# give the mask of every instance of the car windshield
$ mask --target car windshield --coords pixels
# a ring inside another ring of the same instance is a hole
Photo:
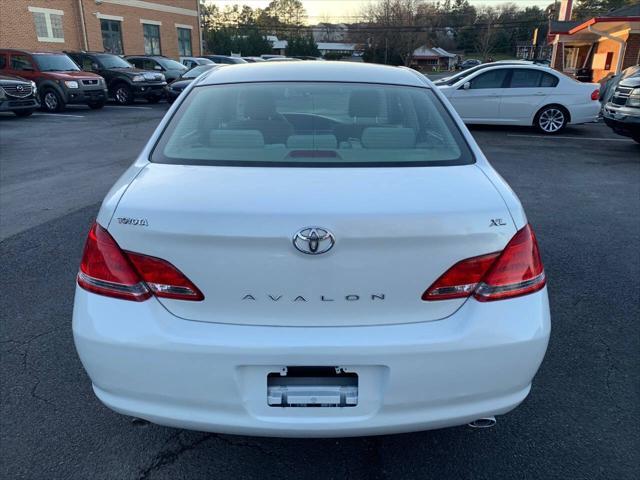
[[[469,164],[475,162],[467,144],[451,116],[430,88],[355,83],[315,82],[304,83],[278,82],[274,83],[246,83],[195,87],[184,101],[155,147],[151,160],[160,163],[201,165],[355,167],[378,166],[436,166]]]
[[[185,70],[186,68],[184,65],[176,61],[170,59],[158,58],[157,60],[165,69],[176,70]]]
[[[181,78],[186,79],[192,79],[197,77],[203,73],[215,67],[216,65],[212,63],[213,64],[209,64],[197,66],[183,74]]]
[[[114,68],[135,68],[131,64],[122,58],[116,55],[108,54],[100,54],[95,56],[103,68],[107,69]]]
[[[75,64],[71,58],[64,54],[46,54],[42,55],[35,55],[33,56],[37,64],[40,71],[80,71],[79,67]]]

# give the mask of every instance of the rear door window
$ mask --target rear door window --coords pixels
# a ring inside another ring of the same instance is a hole
[[[18,71],[31,71],[35,69],[29,57],[25,55],[17,54],[12,54],[11,57],[11,69]]]
[[[537,70],[529,69],[513,69],[510,84],[510,88],[535,88],[539,85],[541,78],[541,72]]]
[[[492,70],[481,74],[471,80],[471,89],[494,89],[503,88],[504,86],[508,71],[507,69],[499,69],[495,70]]]
[[[513,69],[510,82],[510,88],[548,88],[557,86],[559,81],[557,77],[548,73],[539,70],[531,69]]]
[[[177,111],[154,149],[151,160],[157,163],[250,166],[423,166],[458,165],[474,163],[473,156],[459,129],[437,96],[429,88],[351,83],[311,83],[275,82],[200,86],[193,89]]]
[[[542,72],[541,80],[540,83],[540,87],[550,88],[558,86],[559,80],[557,76],[548,73]]]

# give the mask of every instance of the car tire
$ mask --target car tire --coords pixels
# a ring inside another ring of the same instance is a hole
[[[13,111],[14,114],[19,117],[27,117],[33,114],[35,110],[33,109],[27,109],[25,110],[17,110]]]
[[[565,108],[558,105],[549,105],[542,108],[536,115],[534,119],[534,127],[541,133],[552,135],[561,132],[566,126],[569,120],[569,116],[567,111]]]
[[[129,105],[133,103],[134,99],[132,89],[127,84],[123,83],[118,83],[115,87],[113,92],[116,102],[121,105]]]
[[[41,95],[41,108],[45,111],[51,113],[55,113],[64,111],[66,105],[64,101],[60,95],[56,90],[52,88],[48,88],[43,91]]]
[[[105,105],[105,101],[100,101],[98,102],[92,102],[87,104],[90,109],[99,110],[97,109],[102,109]]]

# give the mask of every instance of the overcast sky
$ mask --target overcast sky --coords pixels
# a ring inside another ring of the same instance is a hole
[[[369,0],[302,0],[309,17],[309,23],[316,23],[327,19],[335,21],[356,21],[363,7],[371,1]],[[554,0],[513,0],[510,2],[503,0],[470,0],[470,3],[476,5],[497,5],[505,3],[514,3],[522,7],[531,6],[538,6],[545,9]],[[226,5],[241,4],[245,4],[254,8],[258,7],[263,8],[269,3],[269,0],[205,0],[209,3],[215,3],[222,6]]]

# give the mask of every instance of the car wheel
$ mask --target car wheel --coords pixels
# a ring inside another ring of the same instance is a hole
[[[105,105],[105,101],[101,101],[97,102],[94,102],[88,103],[89,108],[94,109],[102,109]]]
[[[536,116],[534,122],[534,126],[543,133],[548,134],[555,134],[563,130],[566,126],[568,122],[568,115],[565,109],[561,107],[553,105],[550,105],[540,110]]]
[[[118,84],[115,89],[114,94],[115,99],[118,104],[124,105],[128,105],[133,103],[133,94],[130,87],[125,84]]]
[[[32,109],[28,109],[26,110],[17,110],[13,111],[14,114],[19,117],[27,117],[33,114],[34,110]]]
[[[58,92],[52,89],[46,89],[42,94],[42,98],[41,105],[44,110],[51,113],[56,112],[62,112],[65,108],[65,104]]]

